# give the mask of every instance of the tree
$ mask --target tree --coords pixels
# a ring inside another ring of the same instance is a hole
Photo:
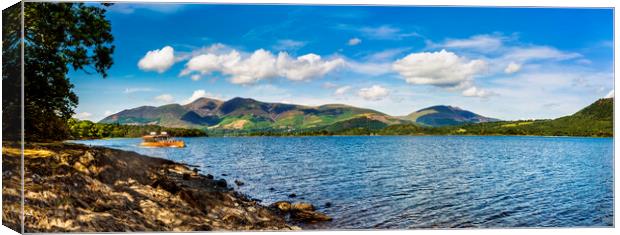
[[[21,3],[18,3],[2,11],[3,24],[2,28],[3,34],[3,44],[2,59],[3,63],[2,76],[2,128],[4,140],[19,140],[21,135],[21,80],[21,46],[20,42],[21,24],[20,15]]]
[[[25,136],[27,140],[56,140],[68,137],[67,121],[71,118],[78,103],[78,96],[72,91],[73,86],[67,75],[70,69],[83,71],[89,74],[100,74],[104,79],[107,75],[107,71],[113,63],[112,56],[114,48],[110,22],[105,18],[105,7],[86,5],[82,3],[52,3],[26,2],[24,8],[24,64],[25,68],[24,85],[24,112]],[[3,45],[5,52],[15,54],[14,50],[19,50],[19,37],[16,41],[14,36],[19,36],[19,27],[10,27],[9,38],[3,38]],[[20,69],[10,69],[7,73],[3,73],[3,83],[18,83],[20,75],[15,73]],[[3,20],[9,17],[11,22],[21,15],[13,12],[3,12]],[[8,66],[16,66],[12,63]]]

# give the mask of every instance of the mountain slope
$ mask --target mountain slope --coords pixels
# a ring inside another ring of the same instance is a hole
[[[189,111],[182,106],[177,104],[171,104],[157,107],[145,106],[132,109],[124,110],[116,114],[111,115],[101,120],[100,123],[116,123],[130,125],[147,125],[145,124],[159,125],[169,127],[188,127],[195,126],[194,123],[183,120],[182,118]]]
[[[446,126],[436,127],[424,126],[417,124],[405,124],[388,126],[373,133],[375,134],[386,135],[523,135],[546,136],[578,136],[601,137],[611,137],[614,135],[613,130],[613,98],[604,98],[597,101],[572,115],[566,116],[551,120],[535,120],[503,121],[472,123],[465,124],[457,126]]]
[[[551,120],[538,120],[499,122],[475,124],[452,128],[452,132],[468,134],[477,134],[524,135],[564,136],[600,136],[602,137],[613,136],[613,98],[604,98],[599,100],[575,113],[575,114]]]
[[[237,97],[226,101],[204,98],[198,99],[191,103],[184,105],[173,104],[157,107],[147,106],[126,110],[107,117],[99,122],[104,123],[113,123],[137,125],[152,124],[171,127],[199,127],[224,130],[264,130],[268,129],[285,130],[293,130],[324,127],[340,122],[361,117],[380,122],[387,125],[403,123],[404,121],[373,110],[338,104],[329,104],[316,107],[290,104],[261,102],[253,99]]]
[[[485,117],[469,111],[461,109],[457,107],[440,105],[438,106],[434,106],[422,109],[412,113],[402,118],[402,119],[410,121],[426,126],[431,126],[435,127],[440,126],[448,126],[465,124],[470,123],[479,123],[500,121],[497,119]]]

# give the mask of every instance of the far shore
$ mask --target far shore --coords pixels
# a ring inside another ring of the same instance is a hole
[[[289,137],[296,138],[319,137],[529,137],[552,138],[614,138],[614,136],[563,136],[541,135],[476,135],[470,134],[472,135],[226,135],[204,136],[180,137],[175,138],[249,138],[272,137]],[[64,142],[82,141],[97,140],[129,139],[139,139],[142,137],[107,137],[105,138],[75,139],[64,140]]]

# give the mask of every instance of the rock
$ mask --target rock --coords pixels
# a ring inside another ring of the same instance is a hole
[[[271,191],[275,191],[275,188],[271,187],[268,189]]]
[[[96,212],[103,212],[108,211],[113,209],[113,207],[109,204],[103,202],[102,200],[98,199],[95,203],[94,208],[93,206],[93,211]]]
[[[214,176],[210,174],[207,174],[206,177],[207,179],[212,180],[214,179]]]
[[[218,179],[220,180],[216,180],[216,186],[221,187],[227,187],[227,183],[225,179]]]
[[[32,179],[35,184],[40,184],[42,180],[42,177],[35,173],[33,174],[32,175]]]
[[[183,173],[182,178],[184,180],[190,180],[191,179],[191,175],[188,173]]]
[[[88,167],[88,168],[91,173],[96,175],[100,173],[102,169],[98,167],[93,164]]]
[[[161,179],[157,179],[151,186],[155,188],[158,187],[159,187],[173,194],[177,193],[181,188],[174,182],[171,180],[167,178],[159,178]]]
[[[330,202],[326,202],[325,205],[326,208],[328,208],[332,206],[332,203]]]
[[[323,213],[316,211],[296,210],[295,211],[291,211],[291,218],[298,221],[303,222],[315,223],[314,222],[330,221],[333,219],[332,218]]]
[[[291,209],[291,203],[287,201],[279,201],[270,205],[271,208],[274,208],[278,210],[283,213],[286,213],[290,211]]]
[[[239,180],[235,180],[234,183],[238,186],[243,186],[244,184],[245,183]]]
[[[88,165],[95,159],[93,155],[90,151],[86,151],[85,154],[79,157],[79,162],[86,166]]]
[[[294,193],[292,193],[287,196],[290,198],[294,198],[298,196]]]
[[[204,200],[204,195],[202,195],[198,192],[194,190],[188,189],[182,189],[179,193],[179,197],[193,207],[201,211],[206,212],[211,208],[208,204],[208,200]]]
[[[315,207],[311,204],[306,202],[296,202],[298,203],[293,203],[291,206],[291,210],[302,211],[315,211]]]
[[[86,209],[90,208],[90,205],[79,198],[74,198],[75,202],[79,205],[78,206]]]
[[[193,229],[195,231],[212,231],[213,229],[210,225],[206,224],[203,224],[198,226]]]
[[[222,173],[224,174],[220,174],[223,176],[228,176],[228,174]]]
[[[77,161],[76,161],[73,166],[74,169],[82,173],[89,175],[90,173],[90,172],[87,167],[82,164],[81,162]]]

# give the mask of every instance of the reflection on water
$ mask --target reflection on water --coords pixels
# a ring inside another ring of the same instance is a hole
[[[268,204],[280,200],[292,200],[286,196],[293,192],[299,196],[293,200],[309,201],[334,218],[333,222],[306,225],[305,228],[333,229],[370,228],[537,227],[613,226],[613,138],[502,137],[376,137],[279,137],[185,138],[188,147],[182,149],[166,148],[139,148],[140,139],[121,139],[78,141],[84,143],[134,151],[147,155],[165,158],[198,166],[205,173],[210,173],[228,180],[240,179],[245,182],[238,190]]]

